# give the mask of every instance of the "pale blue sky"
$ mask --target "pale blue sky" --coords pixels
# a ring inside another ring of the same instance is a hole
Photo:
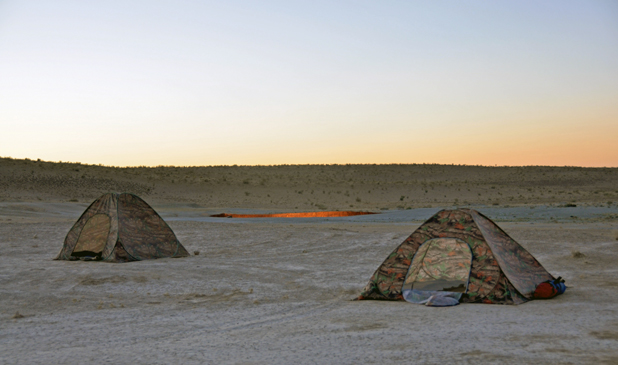
[[[0,0],[0,156],[122,165],[170,165],[317,163],[460,163],[473,164],[618,166],[618,1],[422,1],[377,2],[347,1],[300,2],[282,1],[4,1]]]

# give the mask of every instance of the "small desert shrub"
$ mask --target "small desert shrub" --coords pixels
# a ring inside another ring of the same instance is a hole
[[[582,253],[579,251],[572,251],[572,253],[571,253],[573,258],[582,258],[586,256],[586,255]]]

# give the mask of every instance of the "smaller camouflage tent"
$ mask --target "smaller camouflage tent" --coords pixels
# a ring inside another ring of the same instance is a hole
[[[433,292],[448,292],[451,297],[461,302],[476,302],[500,304],[519,304],[530,300],[538,284],[554,279],[533,256],[504,232],[491,220],[475,210],[466,209],[440,211],[423,224],[390,254],[373,275],[358,299],[408,300],[412,302],[421,303]]]
[[[70,230],[66,237],[61,251],[55,259],[60,260],[74,260],[78,259],[99,260],[114,262],[122,262],[171,257],[184,257],[190,255],[180,243],[171,229],[159,215],[149,205],[136,195],[125,193],[109,193],[100,197],[90,205]]]

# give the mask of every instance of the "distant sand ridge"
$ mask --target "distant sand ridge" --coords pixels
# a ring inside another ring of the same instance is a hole
[[[618,202],[618,168],[542,167],[495,167],[419,164],[399,165],[290,165],[268,166],[149,167],[133,167],[123,168],[69,163],[0,158],[0,201],[69,201],[90,202],[105,192],[132,192],[152,203],[165,203],[180,202],[209,207],[282,209],[297,211],[405,209],[410,208],[464,205],[574,204],[605,204]]]

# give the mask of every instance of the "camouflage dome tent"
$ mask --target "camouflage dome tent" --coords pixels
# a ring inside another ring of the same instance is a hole
[[[468,209],[440,211],[423,224],[389,255],[373,275],[358,299],[406,300],[417,303],[424,303],[432,293],[443,292],[438,295],[449,295],[460,302],[475,302],[499,304],[519,304],[530,300],[538,284],[554,279],[533,256],[510,237],[488,218],[474,210]]]
[[[109,193],[100,197],[90,205],[74,225],[66,236],[62,250],[56,258],[58,260],[74,260],[78,259],[99,260],[114,262],[122,262],[169,257],[184,257],[190,255],[180,243],[171,229],[159,215],[149,205],[136,195],[125,193]]]

